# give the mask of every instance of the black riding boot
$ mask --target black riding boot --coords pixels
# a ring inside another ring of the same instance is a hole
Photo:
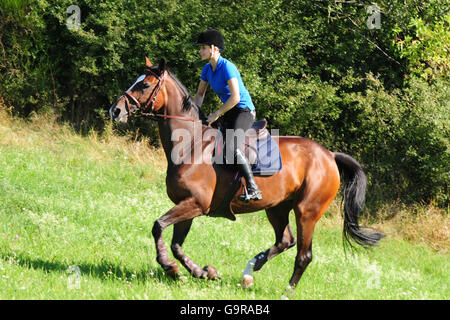
[[[241,175],[246,179],[247,187],[247,192],[249,193],[243,195],[239,195],[239,200],[246,202],[253,200],[262,200],[262,194],[255,182],[251,167],[246,157],[242,151],[236,148],[235,153],[235,158],[236,164]]]

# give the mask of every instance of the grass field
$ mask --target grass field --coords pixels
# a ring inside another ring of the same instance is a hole
[[[175,281],[165,276],[155,259],[155,250],[151,232],[154,220],[173,206],[165,193],[165,162],[161,151],[149,149],[145,141],[135,142],[109,133],[100,138],[94,133],[86,137],[81,137],[65,126],[59,126],[39,117],[29,124],[1,115],[0,122],[0,299],[279,299],[287,285],[292,273],[296,248],[289,250],[267,263],[261,272],[255,272],[255,286],[245,290],[239,286],[240,278],[248,260],[274,243],[274,233],[263,212],[238,216],[237,222],[203,217],[197,218],[183,247],[186,253],[201,266],[211,264],[218,269],[222,277],[220,281],[193,280],[183,268],[181,278]],[[372,251],[359,250],[353,254],[345,254],[342,244],[342,225],[338,212],[338,201],[336,201],[317,225],[314,236],[313,259],[296,289],[293,299],[449,299],[448,215],[440,214],[435,228],[440,242],[437,249],[416,237],[408,236],[385,224],[389,235]],[[172,228],[167,228],[164,238],[170,244]],[[384,229],[381,221],[377,227]],[[416,230],[413,234],[424,234]]]

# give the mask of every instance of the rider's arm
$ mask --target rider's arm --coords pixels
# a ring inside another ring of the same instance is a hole
[[[202,104],[206,93],[206,90],[208,86],[208,82],[201,80],[200,81],[199,85],[195,98],[195,102],[200,108]]]
[[[235,105],[239,103],[240,99],[240,94],[238,80],[237,78],[232,78],[227,81],[231,95],[230,96],[226,102],[220,109],[216,111],[217,116],[219,117],[234,107]]]

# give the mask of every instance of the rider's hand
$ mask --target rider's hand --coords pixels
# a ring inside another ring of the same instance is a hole
[[[213,112],[215,113],[211,113],[208,117],[207,119],[208,125],[210,125],[214,122],[219,118],[219,114],[218,116],[217,112]]]

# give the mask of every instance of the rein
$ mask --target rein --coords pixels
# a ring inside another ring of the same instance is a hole
[[[158,75],[150,69],[145,70],[159,80],[157,84],[154,88],[152,92],[144,104],[141,103],[132,95],[130,93],[131,88],[122,95],[125,97],[125,107],[128,113],[129,117],[131,116],[131,111],[129,107],[130,99],[136,105],[141,112],[140,113],[141,115],[150,117],[151,119],[156,121],[160,120],[175,119],[186,121],[199,122],[202,120],[193,118],[180,116],[167,115],[167,106],[168,105],[164,104],[164,113],[162,114],[154,112],[153,106],[159,93],[162,88],[163,84],[166,79],[168,74],[167,70],[164,71],[161,76]],[[146,111],[150,109],[150,112],[146,112]]]

